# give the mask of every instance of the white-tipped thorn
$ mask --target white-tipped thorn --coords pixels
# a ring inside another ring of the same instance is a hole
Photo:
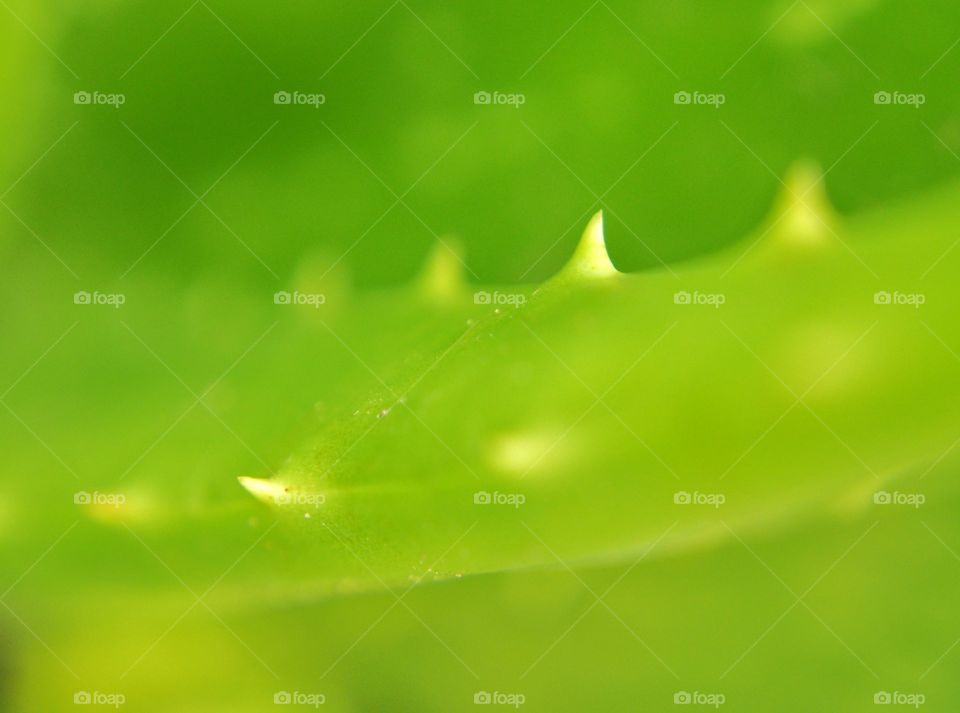
[[[600,210],[591,219],[572,257],[563,269],[561,274],[570,275],[577,275],[589,278],[603,278],[619,273],[610,260],[606,247],[603,228],[603,214]]]
[[[243,487],[255,497],[265,503],[275,505],[282,502],[287,490],[284,486],[273,480],[243,476],[239,476],[238,480]]]

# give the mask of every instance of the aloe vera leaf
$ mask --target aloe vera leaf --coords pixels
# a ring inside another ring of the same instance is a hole
[[[330,549],[352,553],[341,586],[361,588],[387,582],[547,565],[551,561],[519,522],[544,535],[564,561],[597,562],[633,557],[670,529],[663,551],[726,535],[705,508],[676,505],[684,493],[723,497],[723,515],[739,527],[761,529],[879,490],[889,480],[937,459],[950,440],[957,414],[956,360],[944,345],[958,342],[948,271],[932,272],[918,288],[922,269],[949,247],[950,237],[934,231],[923,247],[902,255],[903,236],[896,230],[860,234],[829,211],[816,174],[802,165],[789,177],[787,195],[760,234],[736,250],[668,270],[624,276],[614,269],[604,251],[601,218],[595,216],[569,266],[518,306],[489,307],[446,348],[393,382],[382,379],[381,388],[346,418],[330,424],[271,479],[244,478],[241,482],[276,513],[304,562],[321,561]],[[467,543],[424,574],[420,566],[476,526]],[[921,296],[923,305],[876,303],[881,292]],[[504,504],[483,505],[486,494]]]

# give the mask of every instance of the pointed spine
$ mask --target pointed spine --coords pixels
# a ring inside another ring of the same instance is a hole
[[[238,477],[239,483],[250,493],[259,500],[267,504],[276,505],[283,502],[288,489],[281,484],[273,480],[243,476]]]
[[[417,290],[427,299],[444,305],[461,300],[469,292],[466,277],[464,276],[465,266],[460,246],[451,240],[438,240],[429,254],[424,267],[417,279]]]
[[[603,279],[618,274],[609,257],[606,246],[603,227],[603,212],[599,211],[590,220],[571,258],[561,271],[558,276],[573,277],[584,279]]]
[[[769,243],[793,248],[816,249],[829,245],[834,237],[837,217],[825,190],[824,175],[819,165],[811,160],[802,160],[793,165],[785,177],[783,188],[776,202],[770,230],[772,234],[769,239]]]

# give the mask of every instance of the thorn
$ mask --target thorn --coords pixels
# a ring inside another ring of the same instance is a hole
[[[603,229],[603,212],[599,211],[591,219],[572,257],[559,274],[573,276],[578,276],[595,279],[607,277],[619,273],[610,260],[606,247]]]
[[[282,502],[287,490],[284,486],[273,480],[243,476],[239,476],[238,480],[243,487],[255,497],[265,503],[275,505]]]
[[[830,202],[825,189],[823,172],[818,164],[811,160],[801,160],[789,169],[784,181],[785,187],[776,202],[772,220],[777,221],[773,242],[801,248],[813,248],[827,244],[831,241],[838,218]]]
[[[442,303],[448,303],[458,301],[468,293],[467,282],[464,276],[464,266],[461,247],[449,240],[438,240],[431,250],[424,266],[416,281],[418,291],[430,300]]]

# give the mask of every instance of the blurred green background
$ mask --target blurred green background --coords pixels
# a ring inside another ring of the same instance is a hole
[[[362,284],[393,282],[413,273],[437,234],[461,236],[474,274],[487,281],[539,281],[559,267],[599,199],[608,207],[607,229],[615,262],[630,271],[694,255],[738,239],[758,222],[788,164],[807,155],[830,168],[830,192],[840,211],[855,211],[934,184],[956,173],[957,162],[929,131],[955,150],[960,146],[955,81],[960,55],[947,51],[956,40],[956,11],[947,1],[906,8],[897,3],[849,2],[742,2],[735,10],[707,3],[561,3],[529,8],[493,2],[467,8],[427,3],[365,4],[344,8],[285,3],[266,11],[259,5],[99,3],[68,11],[45,3],[11,4],[4,14],[6,136],[4,171],[9,185],[72,125],[71,133],[3,199],[83,278],[111,285],[164,233],[136,273],[189,280],[215,269],[233,279],[268,282],[290,275],[304,255],[323,247],[337,257],[365,236],[345,258]],[[928,100],[919,112],[873,105],[875,91],[923,92]],[[675,91],[723,92],[728,101],[716,112],[672,103]],[[125,94],[122,108],[73,105],[73,93],[81,90]],[[273,94],[281,90],[324,94],[320,108],[273,105]],[[524,94],[523,107],[474,105],[473,94],[480,90]],[[226,173],[205,199],[226,226],[199,205],[172,229],[179,216]]]
[[[247,525],[261,513],[234,480],[238,474],[268,475],[346,395],[369,392],[377,381],[314,320],[275,311],[270,296],[280,289],[323,290],[330,314],[413,279],[439,240],[462,245],[471,282],[538,283],[552,275],[569,256],[591,212],[604,208],[608,249],[621,271],[640,271],[718,251],[754,231],[768,213],[790,164],[811,157],[827,170],[826,189],[840,214],[854,216],[954,187],[960,150],[960,7],[944,0],[915,5],[874,0],[715,3],[593,2],[455,4],[407,0],[335,5],[206,0],[163,3],[4,1],[0,3],[0,260],[2,266],[0,386],[0,469],[0,705],[11,711],[72,710],[75,691],[124,692],[124,711],[272,710],[275,690],[323,691],[331,710],[472,710],[475,690],[525,692],[524,710],[673,710],[676,691],[725,692],[725,710],[871,710],[875,690],[931,691],[926,708],[954,710],[960,695],[951,658],[929,669],[960,633],[955,609],[960,563],[907,513],[890,515],[850,561],[841,579],[827,579],[810,595],[815,616],[799,605],[783,621],[776,619],[871,523],[816,520],[799,534],[754,545],[775,576],[734,539],[688,558],[579,572],[589,587],[566,571],[490,575],[413,590],[400,606],[387,593],[211,613],[189,596],[214,586],[263,532]],[[343,327],[362,357],[379,372],[402,360],[412,317],[384,299],[379,320]],[[77,513],[72,493],[121,488],[138,504],[136,533]],[[957,495],[941,479],[939,504],[924,514],[938,533],[950,532]],[[84,310],[72,303],[77,291],[125,294],[123,309]],[[924,94],[920,107],[875,105],[875,92]],[[675,104],[674,93],[724,94],[720,108]],[[324,95],[320,107],[275,104],[277,91]],[[123,94],[123,106],[76,104],[76,92]],[[475,104],[482,91],[524,95],[523,106]],[[776,620],[779,626],[727,678],[720,675]],[[901,600],[914,585],[927,593],[923,615]],[[922,566],[901,536],[926,537]],[[592,598],[626,573],[604,609]],[[870,655],[863,667],[837,638]]]

